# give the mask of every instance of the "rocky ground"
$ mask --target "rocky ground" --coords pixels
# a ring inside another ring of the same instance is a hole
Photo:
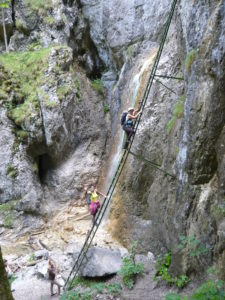
[[[70,271],[74,260],[82,244],[91,225],[91,220],[86,206],[73,207],[66,209],[50,221],[43,230],[31,233],[17,238],[11,232],[5,233],[1,238],[4,257],[8,259],[9,266],[14,273],[16,279],[12,285],[14,300],[38,300],[59,299],[58,295],[50,296],[50,284],[47,278],[47,272],[48,258],[50,257],[56,262],[60,274],[59,279],[63,283]],[[96,290],[93,294],[93,299],[146,299],[157,300],[164,299],[166,294],[172,291],[177,293],[177,289],[164,285],[160,285],[153,281],[155,270],[155,258],[149,251],[148,255],[137,255],[136,260],[144,262],[145,268],[144,275],[136,280],[135,287],[131,290],[124,287],[121,292],[117,295],[110,294],[103,290],[100,294]],[[113,265],[121,265],[121,257],[127,253],[127,250],[117,243],[105,229],[111,224],[104,224],[99,229],[93,243],[92,258],[94,254],[100,257],[100,261],[95,264],[90,259],[88,268],[82,270],[83,274],[88,274],[89,271],[92,276],[107,273],[107,266],[112,272],[112,267],[108,262],[113,260]],[[108,284],[122,284],[122,279],[120,275],[116,275],[107,279],[102,280]],[[188,289],[182,292],[187,295],[193,288],[191,285]],[[108,261],[101,262],[103,255],[108,257]],[[112,256],[119,253],[118,259]],[[90,291],[87,288],[82,291]]]

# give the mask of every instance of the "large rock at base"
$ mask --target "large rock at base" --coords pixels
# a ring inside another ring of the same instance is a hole
[[[115,274],[119,271],[122,265],[122,261],[121,254],[119,251],[113,251],[108,249],[96,248],[96,247],[90,249],[87,254],[88,261],[85,264],[81,269],[80,274],[84,277],[101,277],[110,275]]]

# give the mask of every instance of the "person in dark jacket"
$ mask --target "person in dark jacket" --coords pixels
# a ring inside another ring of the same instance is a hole
[[[124,147],[124,149],[127,149],[128,146],[132,135],[134,134],[134,122],[142,112],[143,111],[136,110],[135,111],[133,107],[129,107],[131,108],[128,108],[128,112],[126,118],[126,120],[123,126],[123,130],[125,131],[127,138]]]

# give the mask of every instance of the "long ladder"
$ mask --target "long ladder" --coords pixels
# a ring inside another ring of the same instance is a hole
[[[137,119],[134,129],[134,133],[129,144],[127,151],[124,151],[122,156],[120,160],[116,171],[107,192],[107,194],[99,210],[99,212],[96,218],[96,222],[93,224],[91,229],[88,234],[81,250],[67,279],[64,286],[64,290],[66,291],[70,289],[72,285],[73,280],[78,274],[80,268],[85,259],[87,259],[86,255],[89,248],[101,222],[109,204],[118,181],[121,173],[125,164],[135,137],[141,118],[142,112]],[[159,48],[151,71],[141,103],[140,107],[143,111],[150,92],[160,59],[166,39],[168,32],[174,13],[177,2],[177,0],[173,0],[171,6],[167,20],[164,26],[164,29]]]

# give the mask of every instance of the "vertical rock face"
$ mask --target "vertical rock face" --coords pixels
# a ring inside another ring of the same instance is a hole
[[[12,2],[14,30],[9,43],[11,50],[25,51],[19,56],[0,56],[1,109],[0,140],[0,203],[17,200],[15,207],[20,213],[27,212],[34,214],[53,212],[60,204],[80,198],[84,184],[97,182],[103,162],[104,153],[116,148],[118,141],[122,142],[119,118],[121,111],[141,100],[147,79],[154,61],[171,3],[169,0],[152,1],[138,0],[126,1],[84,0],[76,1],[56,0],[40,1],[21,0]],[[208,251],[197,260],[203,265],[209,264],[214,260],[224,262],[224,231],[225,163],[224,159],[225,131],[225,89],[224,85],[225,69],[225,43],[224,39],[225,1],[182,1],[178,3],[159,65],[157,74],[184,77],[181,81],[156,77],[143,114],[133,146],[132,151],[158,164],[172,176],[166,174],[130,155],[120,180],[111,207],[111,232],[126,245],[138,238],[141,251],[163,252],[173,248],[175,269],[192,271],[198,267],[196,260],[191,260],[187,247],[182,251],[178,251],[179,236],[189,237],[194,235]],[[101,85],[103,81],[107,91],[104,99],[96,93],[90,79],[102,79],[97,88],[102,94]],[[109,127],[111,131],[111,139],[107,139]],[[106,115],[109,108],[111,114]]]
[[[141,250],[164,251],[174,249],[174,268],[181,271],[196,271],[199,267],[195,260],[191,260],[187,250],[186,256],[182,251],[178,251],[179,236],[183,235],[189,237],[194,235],[208,251],[197,260],[203,265],[212,263],[213,259],[217,260],[224,266],[224,195],[224,146],[225,102],[224,79],[225,72],[224,49],[225,44],[223,23],[225,5],[223,1],[205,4],[201,1],[192,3],[181,1],[178,11],[163,52],[158,71],[162,74],[177,74],[184,69],[185,80],[184,84],[172,81],[164,81],[177,95],[166,90],[161,86],[155,83],[144,112],[132,150],[142,156],[160,164],[163,169],[174,175],[176,180],[130,156],[115,195],[111,216],[113,224],[112,231],[124,244],[129,244],[131,239],[138,239]]]

